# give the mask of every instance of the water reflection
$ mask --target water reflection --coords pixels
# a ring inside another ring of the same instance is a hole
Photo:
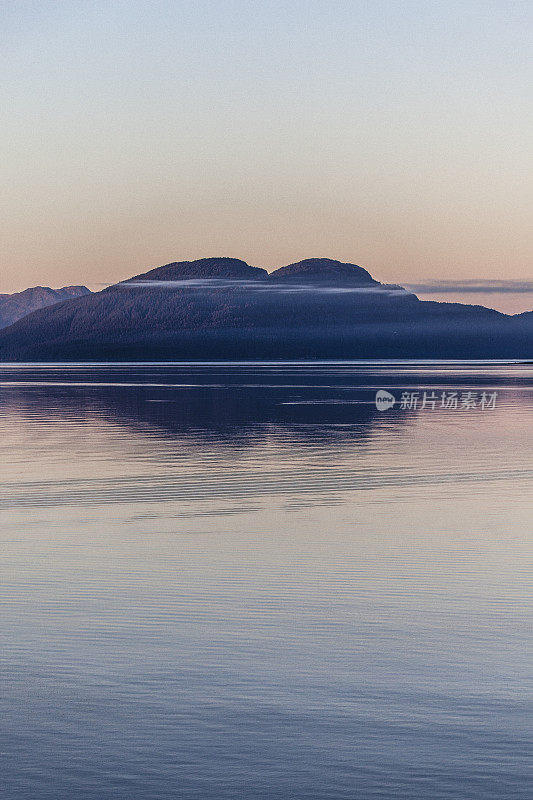
[[[531,785],[531,671],[533,568],[531,529],[533,470],[533,370],[525,367],[295,365],[140,367],[5,368],[0,369],[0,533],[3,556],[0,573],[3,759],[4,796],[8,799],[71,800],[272,799],[529,800]],[[498,404],[494,412],[377,411],[373,399],[380,388],[497,388]]]

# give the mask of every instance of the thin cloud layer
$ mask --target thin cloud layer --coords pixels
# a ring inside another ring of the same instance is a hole
[[[207,290],[236,289],[249,290],[264,293],[319,293],[342,294],[350,293],[363,294],[391,294],[406,293],[402,287],[389,285],[382,285],[365,287],[349,286],[344,287],[307,284],[280,283],[257,281],[218,279],[190,279],[188,280],[153,280],[127,281],[114,285],[120,288],[149,289],[196,289]]]
[[[480,280],[461,280],[453,281],[441,280],[429,281],[424,283],[410,284],[406,284],[406,288],[417,294],[448,294],[452,293],[461,294],[533,294],[533,281],[511,280]]]

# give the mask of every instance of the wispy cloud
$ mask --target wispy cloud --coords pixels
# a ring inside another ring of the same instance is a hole
[[[369,294],[390,294],[405,293],[403,287],[388,285],[380,285],[364,287],[352,286],[332,286],[316,284],[301,284],[222,279],[191,279],[187,280],[149,280],[127,281],[116,284],[117,288],[134,289],[156,289],[160,290],[169,289],[173,290],[180,289],[184,290],[189,289],[214,290],[227,289],[240,289],[263,293],[319,293],[342,294],[346,293]]]
[[[533,281],[513,280],[494,280],[490,279],[486,280],[458,280],[457,281],[441,280],[430,281],[422,283],[410,284],[406,284],[406,288],[417,294],[533,294]]]

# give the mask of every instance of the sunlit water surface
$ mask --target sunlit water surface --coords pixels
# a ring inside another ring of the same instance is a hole
[[[3,799],[22,800],[311,799],[531,800],[533,796],[532,743],[533,367],[514,365],[240,365],[4,367],[0,368],[2,690],[0,710]],[[476,393],[477,407],[441,409],[441,394],[452,391]],[[373,397],[381,387],[394,393],[398,401],[389,411],[377,412]],[[417,408],[401,409],[400,397],[403,392],[418,392]],[[479,408],[482,392],[497,392],[496,408]],[[436,393],[439,401],[421,408],[424,391]]]

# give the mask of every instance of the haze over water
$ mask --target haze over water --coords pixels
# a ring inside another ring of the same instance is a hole
[[[0,585],[3,694],[0,698],[2,770],[5,800],[166,800],[172,798],[335,800],[386,798],[437,800],[530,800],[532,782],[532,599],[533,367],[524,365],[354,364],[309,364],[1,366],[0,371],[0,528],[3,554]],[[497,393],[495,409],[400,409],[402,392]],[[392,410],[377,412],[373,397],[383,387],[399,399]]]

